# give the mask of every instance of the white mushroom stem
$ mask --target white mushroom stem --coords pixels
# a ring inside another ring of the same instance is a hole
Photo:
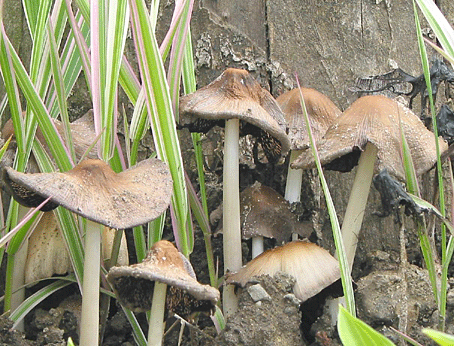
[[[239,119],[230,119],[225,121],[224,163],[223,176],[223,241],[224,271],[238,271],[242,266],[241,240],[239,194]],[[224,285],[223,306],[225,317],[232,315],[238,308],[238,300],[235,294],[233,285]]]
[[[343,221],[341,229],[346,256],[349,266],[351,272],[355,255],[359,234],[361,227],[373,176],[375,162],[377,155],[377,149],[373,144],[368,143],[365,149],[360,156],[357,169]]]
[[[254,258],[263,253],[264,249],[264,240],[262,236],[256,236],[252,237],[252,258]]]
[[[351,273],[357,246],[359,233],[361,228],[374,171],[374,167],[377,155],[377,149],[372,143],[367,143],[365,150],[361,154],[359,160],[357,169],[343,221],[341,230],[345,252],[350,272]],[[337,323],[339,304],[345,304],[344,296],[333,300],[329,305],[330,308],[331,322],[333,326]],[[335,256],[338,257],[337,250]]]
[[[295,169],[291,168],[291,164],[302,152],[302,150],[291,150],[290,154],[289,165],[287,175],[285,191],[285,199],[291,203],[299,202],[301,193],[302,182],[302,178],[303,170],[301,169]],[[292,240],[298,240],[298,234],[294,233],[292,235]]]
[[[165,310],[166,297],[166,293],[167,285],[161,282],[155,281],[154,286],[153,296],[150,317],[149,322],[148,339],[147,346],[161,346],[164,333],[164,327],[163,323]]]
[[[82,306],[80,332],[80,346],[89,346],[98,345],[99,341],[99,297],[100,275],[101,243],[102,225],[89,220],[86,221],[86,230],[84,246],[85,253],[82,292]]]

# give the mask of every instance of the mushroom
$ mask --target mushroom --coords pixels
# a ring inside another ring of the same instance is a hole
[[[44,212],[38,224],[29,237],[26,261],[25,266],[25,284],[28,285],[36,283],[36,281],[50,277],[54,275],[62,275],[72,271],[71,261],[64,241],[61,235],[57,220],[53,212]],[[112,229],[104,227],[102,235],[103,253],[103,259],[110,258],[114,234]],[[122,236],[120,251],[117,262],[120,265],[128,265],[128,254],[127,250],[126,239]]]
[[[315,143],[319,141],[333,121],[342,113],[338,107],[326,96],[315,89],[300,87],[289,91],[281,95],[276,99],[284,114],[289,129],[288,134],[291,144],[289,165],[286,184],[285,197],[290,203],[299,202],[300,198],[302,179],[302,169],[293,169],[290,165],[301,153],[303,149],[310,147],[310,141],[307,133],[302,106],[301,95],[303,96],[306,109]]]
[[[93,146],[96,140],[96,136],[93,117],[93,110],[90,110],[80,118],[71,123],[70,124],[70,129],[73,142],[76,159],[80,159],[85,155],[89,158],[97,159],[97,154]],[[14,139],[14,128],[11,118],[5,124],[1,131],[1,138],[6,139],[13,135]],[[32,154],[28,164],[29,166],[27,172],[38,172],[39,168]],[[46,151],[50,154],[50,151],[46,144],[44,137],[40,128],[38,127],[36,131],[36,138],[43,144]],[[62,137],[64,133],[64,125],[58,119],[51,119],[58,132]],[[7,150],[11,153],[15,152],[15,146],[13,146]],[[10,161],[14,160],[14,155],[10,155]],[[7,162],[3,165],[9,166],[13,166]]]
[[[18,251],[14,254],[7,254],[12,264],[14,256],[14,272],[11,276],[13,294],[11,300],[11,309],[14,310],[17,306],[23,302],[25,294],[24,288],[24,284],[31,283],[27,280],[41,279],[42,277],[34,274],[40,273],[39,270],[35,272],[36,267],[28,259],[27,264],[25,258],[29,258],[28,242],[25,240]],[[70,124],[70,128],[73,142],[76,159],[80,159],[94,143],[96,139],[93,122],[93,116],[92,111],[88,111],[84,116]],[[1,166],[12,166],[16,158],[17,144],[15,143],[13,122],[10,118],[1,129],[1,139],[13,138],[7,150],[0,163]],[[58,252],[47,243],[45,241],[40,249],[35,248],[33,251],[38,251],[47,257],[50,253],[57,257],[52,262],[59,265],[63,263],[67,263],[67,253],[65,248],[63,252]],[[38,165],[32,152],[25,168],[25,172],[35,173],[40,171]],[[39,126],[36,131],[35,138],[43,145],[45,150],[50,154],[50,152]],[[49,229],[50,234],[46,235],[57,242],[63,242],[60,232],[57,232],[53,229]],[[64,132],[63,123],[53,118],[52,120],[60,135],[62,136]],[[96,151],[92,149],[86,156],[96,158]],[[52,210],[51,204],[47,204],[41,211]],[[26,211],[19,207],[19,215],[25,214]],[[123,241],[120,251],[127,251]],[[33,269],[29,270],[26,266],[31,264]],[[35,265],[44,268],[45,264],[38,264]],[[30,277],[24,280],[26,274]],[[21,324],[18,329],[22,329]],[[55,239],[56,236],[61,239]],[[33,233],[31,236],[33,241]],[[51,273],[50,267],[48,267]]]
[[[202,132],[207,131],[212,125],[221,125],[225,121],[224,165],[223,174],[223,217],[224,270],[237,271],[241,266],[241,239],[239,203],[239,170],[238,166],[239,146],[239,120],[242,120],[241,126],[243,133],[255,133],[259,139],[269,160],[277,161],[280,155],[285,155],[288,151],[290,145],[286,132],[285,120],[279,107],[269,92],[262,88],[258,82],[245,70],[229,68],[222,73],[215,81],[193,93],[182,97],[180,101],[180,127],[187,127],[191,131]],[[225,286],[224,291],[224,312],[227,316],[237,310],[237,301],[232,286]]]
[[[28,285],[40,279],[50,277],[55,274],[61,275],[71,271],[71,262],[63,240],[58,229],[58,222],[52,212],[44,212],[38,224],[30,236],[28,245],[25,272],[25,284]]]
[[[304,238],[309,237],[313,230],[311,223],[303,221],[299,221],[297,217],[291,210],[290,203],[281,195],[273,189],[256,181],[253,185],[243,190],[240,195],[240,221],[243,239],[253,239],[252,248],[252,258],[256,257],[263,252],[263,247],[258,247],[256,243],[263,244],[263,242],[254,242],[254,238],[274,238],[279,245],[289,240],[293,233],[298,234]],[[217,232],[222,231],[219,228]]]
[[[244,287],[254,276],[267,275],[273,276],[278,272],[284,272],[294,277],[295,283],[293,290],[295,296],[303,302],[312,297],[341,278],[337,260],[324,249],[315,244],[304,241],[294,241],[264,252],[255,258],[235,273],[228,273],[226,280],[226,284],[234,284]]]
[[[50,201],[86,218],[87,222],[84,247],[85,251],[84,276],[82,291],[83,298],[82,303],[81,333],[80,340],[81,345],[97,345],[99,336],[99,308],[100,252],[101,232],[100,227],[104,225],[112,228],[121,229],[131,228],[148,222],[159,216],[169,206],[172,189],[172,181],[167,165],[156,159],[147,159],[120,173],[115,173],[108,164],[100,160],[87,159],[83,161],[68,172],[38,173],[30,174],[18,172],[7,166],[4,174],[8,181],[13,182],[12,188],[29,189],[42,199],[51,197]],[[39,201],[38,197],[31,200]]]
[[[352,268],[359,233],[374,171],[378,172],[385,168],[394,176],[403,181],[405,176],[401,152],[401,128],[408,144],[415,168],[417,174],[421,174],[432,168],[437,159],[436,145],[433,133],[428,130],[417,116],[409,109],[396,101],[380,95],[372,95],[359,98],[330,126],[324,137],[317,145],[321,164],[328,169],[334,169],[342,171],[350,171],[358,162],[358,167],[342,225],[343,240],[350,269]],[[300,156],[291,164],[293,168],[307,169],[315,167],[315,161],[310,150],[304,150]],[[439,145],[441,153],[447,150],[447,144],[439,137]]]
[[[55,274],[64,274],[72,269],[69,257],[55,218],[51,213],[45,213],[41,220],[29,238],[29,248],[27,251],[27,259],[25,269],[25,284],[29,284],[41,279],[49,277]],[[71,135],[73,140],[75,155],[77,160],[86,155],[88,158],[96,158],[96,150],[92,149],[96,139],[93,117],[93,111],[91,109],[84,115],[70,124]],[[36,202],[30,202],[30,198],[37,195],[25,189],[21,189],[18,185],[14,189],[9,186],[16,183],[11,181],[3,186],[6,191],[22,204],[31,207],[36,206]],[[113,232],[106,227],[103,231],[102,244],[103,242],[103,259],[110,258],[110,254],[113,242]],[[120,248],[120,252],[118,260],[120,264],[127,264],[128,258],[126,240],[122,237]],[[2,130],[2,138],[8,138],[14,135],[14,130],[11,118],[5,124]],[[39,171],[37,164],[33,156],[31,156],[27,170],[34,173]],[[63,124],[56,119],[52,119],[55,126],[61,136],[64,132]],[[46,212],[52,210],[57,206],[53,203],[48,203],[40,210]],[[36,136],[41,143],[45,143],[41,130],[37,127]],[[15,148],[9,151],[11,165],[6,162],[2,163],[11,166]],[[46,151],[49,151],[45,144]]]
[[[220,298],[220,293],[216,288],[199,283],[189,260],[170,242],[166,240],[162,240],[155,243],[151,248],[146,258],[140,263],[127,266],[117,266],[110,269],[107,278],[113,289],[120,303],[125,307],[135,312],[145,312],[150,310],[152,306],[153,291],[155,282],[160,282],[166,284],[170,292],[166,295],[166,309],[184,317],[195,311],[209,311],[213,309]]]

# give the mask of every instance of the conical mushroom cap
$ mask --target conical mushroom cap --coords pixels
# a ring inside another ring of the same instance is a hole
[[[303,96],[314,140],[317,142],[321,139],[329,127],[342,112],[328,97],[314,89],[301,87],[289,91],[281,95],[276,99],[285,116],[289,129],[288,134],[291,144],[290,150],[301,150],[310,146],[310,141],[306,129],[303,111],[301,107],[300,90]]]
[[[273,144],[276,148],[268,148],[284,155],[288,152],[290,144],[286,132],[286,124],[283,114],[275,100],[267,90],[263,89],[257,81],[245,70],[230,68],[222,73],[215,81],[191,94],[183,96],[180,100],[180,119],[179,126],[189,128],[190,131],[205,132],[214,125],[220,125],[222,121],[236,118],[252,125],[265,132],[257,137],[262,137],[262,146],[264,140],[274,140]]]
[[[9,167],[5,168],[4,175],[5,181],[13,189],[19,186],[21,190],[28,190],[34,193],[33,202],[42,202],[46,197],[51,197],[51,203],[60,205],[73,212],[95,222],[100,223],[112,228],[123,229],[129,228],[144,224],[158,217],[169,205],[172,192],[172,179],[166,164],[159,160],[151,158],[140,162],[135,166],[117,174],[104,161],[88,159],[83,161],[68,172],[38,173],[30,174],[18,172]]]
[[[228,274],[226,281],[227,284],[237,284],[243,287],[255,276],[266,275],[274,276],[278,272],[284,272],[294,277],[296,281],[293,290],[296,297],[303,301],[312,297],[336,281],[341,277],[337,260],[324,249],[315,244],[303,241],[294,241],[264,252],[252,260],[237,272],[232,274]]]
[[[411,110],[399,103],[382,95],[372,95],[359,98],[330,126],[324,137],[317,146],[319,156],[322,165],[332,164],[337,158],[340,163],[346,162],[345,155],[363,151],[369,141],[378,148],[375,170],[378,172],[385,168],[394,176],[402,180],[405,176],[401,152],[401,139],[399,121],[400,117],[403,131],[411,153],[417,174],[421,174],[432,168],[437,159],[434,136]],[[316,166],[311,150],[305,150],[292,164],[292,168],[312,168]],[[441,154],[448,149],[447,143],[439,137],[439,145]],[[357,161],[353,165],[339,169],[345,171],[351,170]]]
[[[296,233],[303,237],[308,237],[312,232],[312,228],[309,222],[299,222],[295,214],[291,212],[289,202],[275,190],[269,187],[256,182],[251,186],[242,191],[240,195],[241,223],[243,238],[247,239],[252,237],[261,236],[271,238],[275,238],[279,244],[289,239],[292,233]]]
[[[210,301],[214,306],[220,297],[219,291],[215,288],[208,285],[204,285],[199,283],[196,278],[190,262],[177,250],[173,244],[165,240],[161,240],[153,245],[143,262],[129,266],[114,267],[110,269],[107,279],[111,284],[115,293],[122,305],[136,312],[150,311],[151,305],[154,282],[158,281],[177,288],[186,292],[198,300],[203,301]]]

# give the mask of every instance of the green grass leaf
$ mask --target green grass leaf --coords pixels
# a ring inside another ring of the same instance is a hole
[[[348,346],[391,346],[395,344],[359,319],[353,316],[343,307],[339,305],[338,329],[339,335],[343,345]]]
[[[438,331],[431,329],[422,329],[423,333],[425,334],[442,346],[450,346],[454,345],[454,336]]]

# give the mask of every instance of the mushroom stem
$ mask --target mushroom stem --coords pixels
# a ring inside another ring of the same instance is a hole
[[[252,258],[254,258],[263,253],[264,249],[264,240],[262,236],[254,236],[256,237],[252,237]]]
[[[377,153],[377,148],[369,142],[366,146],[359,159],[357,171],[354,180],[341,229],[346,256],[351,272],[352,268],[359,236],[372,180]]]
[[[224,272],[231,271],[235,272],[241,268],[242,264],[241,241],[239,194],[239,119],[230,119],[225,121],[224,165],[223,174],[223,244],[224,266]],[[224,313],[227,317],[235,312],[238,307],[238,301],[232,285],[226,285],[224,289],[223,303]]]
[[[303,169],[295,169],[291,168],[291,164],[302,152],[302,150],[291,150],[290,153],[289,163],[286,182],[285,193],[285,199],[291,203],[299,202],[301,193],[302,181],[302,177]],[[298,239],[298,234],[294,233],[293,232],[292,237],[293,241]]]
[[[360,231],[363,219],[374,171],[374,167],[377,156],[378,149],[372,144],[369,141],[360,156],[357,169],[346,210],[341,229],[344,247],[349,268],[351,273]],[[331,324],[334,326],[337,322],[339,308],[339,304],[345,305],[345,301],[344,297],[339,297],[329,303],[329,307],[331,318]],[[335,256],[338,257],[337,250]]]
[[[100,274],[100,266],[101,234],[103,226],[87,219],[86,226],[86,230],[84,246],[85,253],[82,292],[82,306],[80,332],[80,346],[87,346],[98,345],[99,341],[99,296]]]
[[[158,346],[162,345],[162,341],[164,333],[163,323],[165,310],[166,297],[166,293],[167,285],[158,281],[155,281],[154,286],[152,303],[150,317],[149,322],[148,339],[147,346]]]

